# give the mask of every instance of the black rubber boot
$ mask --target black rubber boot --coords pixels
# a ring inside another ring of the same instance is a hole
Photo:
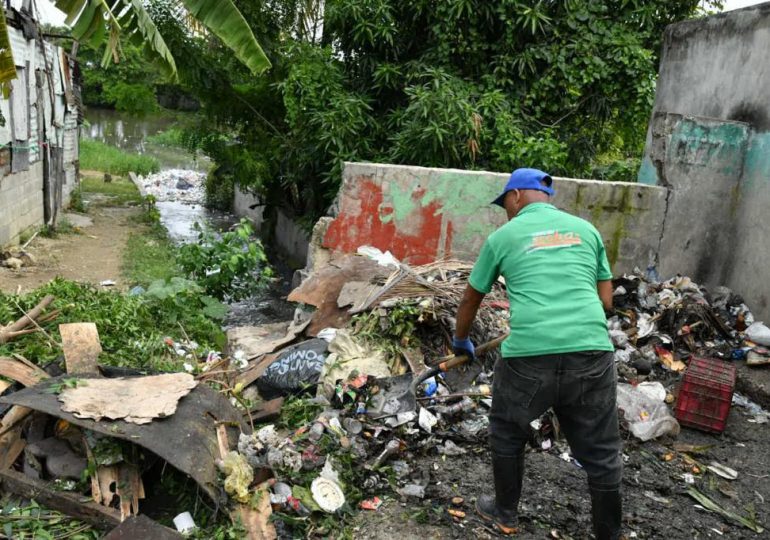
[[[495,495],[483,495],[478,498],[476,504],[477,513],[486,521],[491,523],[504,534],[513,534],[517,532],[518,518],[518,504],[521,493],[524,469],[524,453],[517,457],[502,457],[493,455],[492,461],[495,491]]]
[[[592,518],[594,531],[596,540],[619,540],[621,536],[622,502],[621,493],[619,488],[606,488],[589,486],[592,505]]]

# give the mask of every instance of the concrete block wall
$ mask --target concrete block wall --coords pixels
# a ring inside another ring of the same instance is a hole
[[[0,178],[0,241],[1,245],[17,243],[20,235],[25,231],[43,223],[43,196],[42,173],[42,162],[38,162],[31,165],[28,170]]]
[[[505,184],[509,174],[382,164],[346,163],[339,198],[339,212],[324,234],[322,246],[334,251],[351,252],[366,244],[390,251],[398,258],[412,264],[423,264],[443,258],[474,260],[487,235],[505,222],[506,217],[503,210],[490,204]],[[609,258],[616,273],[628,272],[638,265],[644,267],[654,258],[659,245],[666,206],[667,189],[631,183],[555,178],[556,195],[553,202],[556,206],[592,221],[603,236]]]
[[[671,193],[660,252],[660,270],[663,277],[684,272],[708,286],[726,285],[742,295],[757,317],[770,323],[770,280],[766,277],[770,263],[770,220],[766,218],[770,200],[770,73],[766,54],[770,47],[770,2],[739,10],[671,25],[665,31],[655,100],[639,182],[669,187]]]

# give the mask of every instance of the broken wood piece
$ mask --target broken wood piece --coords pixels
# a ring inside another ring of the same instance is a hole
[[[235,507],[231,512],[231,519],[235,522],[240,521],[246,531],[246,539],[251,540],[277,540],[277,533],[274,525],[270,520],[272,509],[268,490],[269,482],[265,482],[256,487],[261,496],[257,497],[256,509],[244,504],[236,503]],[[216,432],[220,458],[224,459],[229,451],[229,444],[226,430],[223,425],[219,425]]]
[[[13,465],[24,450],[26,446],[26,441],[21,438],[21,430],[16,428],[1,438],[0,439],[0,469],[8,469]]]
[[[235,380],[236,384],[241,384],[245,387],[250,385],[261,376],[269,366],[279,358],[280,353],[272,353],[264,356],[255,362],[253,366],[238,375]]]
[[[159,375],[129,378],[101,379],[78,379],[79,384],[74,387],[65,388],[59,395],[62,411],[69,412],[79,418],[91,418],[98,421],[104,418],[113,420],[118,419],[137,424],[146,424],[157,418],[169,417],[175,413],[179,400],[196,387],[197,383],[192,375],[185,373],[170,373]]]
[[[59,326],[67,373],[80,374],[99,375],[98,357],[102,350],[96,325],[89,322],[77,323],[60,324]]]
[[[50,377],[46,372],[37,366],[32,366],[24,363],[16,359],[7,357],[0,357],[0,376],[16,381],[27,387],[36,385],[42,380]]]
[[[0,484],[5,492],[14,494],[27,499],[32,499],[45,506],[86,522],[102,529],[112,529],[121,523],[120,514],[117,510],[99,505],[88,500],[80,495],[64,491],[57,491],[47,482],[28,477],[21,473],[10,470],[0,470]]]
[[[35,326],[35,321],[54,299],[54,295],[46,295],[35,307],[13,323],[4,327],[0,327],[0,344],[6,343],[19,336],[36,331],[36,329],[27,330],[27,326]]]
[[[145,499],[144,486],[138,469],[136,466],[126,463],[122,463],[118,465],[118,475],[117,494],[120,500],[121,519],[125,520],[128,517],[139,514],[139,499]]]
[[[279,397],[262,403],[257,407],[250,411],[252,421],[257,422],[267,422],[279,418],[284,401],[284,397]]]
[[[253,360],[270,353],[293,341],[303,332],[310,322],[309,319],[302,322],[287,321],[256,326],[246,326],[233,328],[227,331],[228,351],[231,355],[240,349],[249,360]]]
[[[131,516],[101,539],[104,540],[180,540],[184,538],[183,535],[154,521],[146,516],[141,514],[136,516]]]

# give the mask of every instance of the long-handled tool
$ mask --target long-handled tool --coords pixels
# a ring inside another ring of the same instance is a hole
[[[416,410],[416,389],[421,383],[434,376],[466,363],[470,359],[466,356],[457,356],[451,355],[440,359],[437,365],[422,372],[413,377],[409,374],[380,380],[380,385],[385,394],[391,396],[384,399],[377,411],[383,416],[391,416]],[[497,348],[508,336],[504,335],[476,347],[476,356],[484,355],[487,351]],[[397,393],[404,387],[403,392]]]

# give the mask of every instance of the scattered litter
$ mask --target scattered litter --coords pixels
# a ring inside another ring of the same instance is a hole
[[[675,410],[676,419],[683,425],[709,432],[720,433],[724,431],[732,402],[736,378],[736,370],[733,364],[718,359],[693,357],[679,387],[679,395]]]
[[[422,499],[425,497],[425,487],[417,484],[408,484],[403,487],[397,490],[400,495],[405,498],[412,497]]]
[[[176,169],[171,169],[152,174],[145,177],[139,177],[138,181],[146,194],[154,196],[157,201],[174,201],[188,203],[198,203],[204,200],[205,192],[204,186],[206,174],[190,170]]]
[[[446,440],[443,445],[438,446],[438,451],[441,455],[450,456],[454,456],[463,455],[467,453],[467,451],[459,446],[451,440]]]
[[[419,412],[418,418],[418,422],[421,428],[427,432],[427,433],[431,433],[432,429],[438,422],[438,418],[425,408],[421,408]]]
[[[100,282],[100,285],[103,287],[111,287],[116,285],[116,282],[113,280],[111,280],[107,279],[109,280],[104,280]]]
[[[185,534],[191,533],[197,528],[192,516],[188,511],[179,514],[173,518],[173,523],[176,528],[180,533]]]
[[[644,496],[650,499],[665,505],[670,505],[671,503],[670,499],[663,497],[660,496],[651,491],[645,491]]]
[[[736,480],[738,477],[738,472],[733,469],[728,467],[712,461],[707,467],[710,471],[719,476],[728,480]]]
[[[345,497],[338,483],[322,476],[318,476],[311,484],[311,490],[314,500],[322,510],[328,513],[332,513],[338,510],[345,502]]]
[[[225,492],[239,502],[244,503],[248,502],[249,498],[249,487],[253,480],[254,472],[252,468],[248,463],[245,457],[237,452],[231,451],[226,456],[222,462],[221,468],[226,477],[224,483]]]
[[[676,436],[680,430],[679,422],[673,417],[665,402],[665,390],[659,382],[649,386],[645,390],[641,390],[637,387],[620,382],[617,387],[617,397],[618,407],[622,411],[624,419],[628,422],[631,433],[642,441],[647,441],[666,434]]]
[[[762,533],[765,529],[753,518],[741,516],[725,509],[719,505],[707,496],[693,487],[688,487],[686,493],[700,504],[704,509],[721,515],[729,520],[737,523],[757,533]]]
[[[747,339],[759,345],[770,346],[770,328],[761,322],[755,322],[746,328],[745,334]]]
[[[366,510],[375,511],[379,509],[382,504],[382,500],[378,497],[375,497],[361,501],[359,505],[360,509]]]

